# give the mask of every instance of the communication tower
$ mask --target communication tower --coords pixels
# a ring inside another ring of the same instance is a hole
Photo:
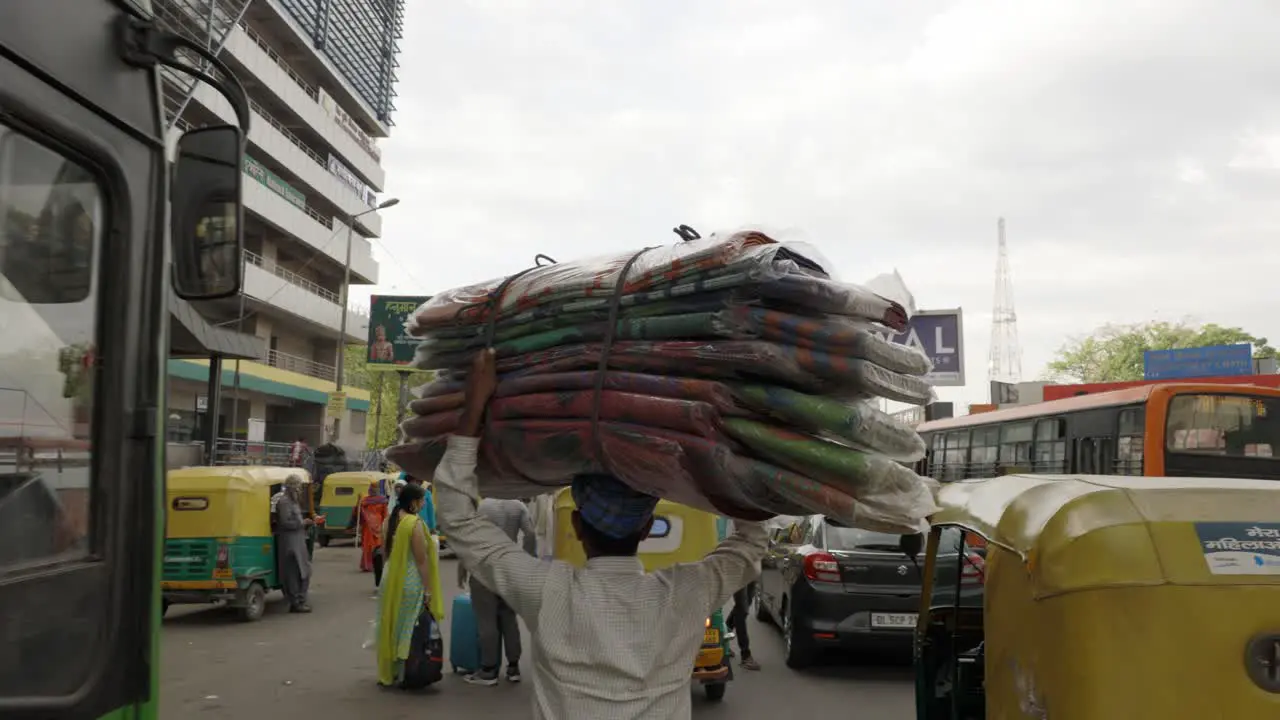
[[[1005,220],[1001,217],[998,221],[998,256],[996,270],[992,327],[989,356],[989,380],[1013,384],[1020,382],[1022,360],[1017,328],[1017,322],[1005,230]]]

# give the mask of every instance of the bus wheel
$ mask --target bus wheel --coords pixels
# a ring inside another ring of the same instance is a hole
[[[260,582],[253,582],[244,592],[244,602],[238,609],[239,618],[243,621],[250,622],[259,620],[265,614],[266,596],[266,590]]]
[[[722,701],[726,693],[727,687],[727,683],[711,683],[704,686],[706,696],[709,701],[714,702]]]

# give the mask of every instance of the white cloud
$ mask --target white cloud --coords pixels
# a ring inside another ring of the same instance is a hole
[[[822,249],[845,279],[868,278],[897,266],[924,307],[965,307],[969,389],[942,394],[967,402],[984,400],[997,216],[1007,217],[1026,378],[1036,377],[1062,341],[1104,323],[1193,316],[1275,337],[1280,253],[1272,239],[1280,228],[1280,45],[1272,40],[1280,8],[1273,0],[1086,0],[1052,4],[1009,0],[918,0],[911,3],[733,0],[628,2],[475,0],[409,6],[405,24],[395,133],[384,145],[390,193],[407,201],[384,215],[383,291],[430,292],[523,268],[538,251],[562,259],[673,240],[668,228],[686,222],[706,232],[749,224],[797,230]]]

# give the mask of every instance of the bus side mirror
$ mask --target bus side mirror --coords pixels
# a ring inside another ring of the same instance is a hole
[[[899,543],[899,550],[907,557],[913,560],[919,556],[923,549],[924,545],[924,534],[916,533],[918,534],[907,534],[900,536]]]
[[[242,280],[243,216],[241,164],[245,145],[244,133],[240,128],[228,125],[194,129],[183,134],[177,144],[171,189],[171,239],[173,250],[173,286],[179,297],[190,300],[210,300],[236,295],[240,290]]]

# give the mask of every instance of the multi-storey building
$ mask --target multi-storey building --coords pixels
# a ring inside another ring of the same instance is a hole
[[[155,0],[167,24],[219,53],[245,86],[253,113],[244,163],[245,238],[243,295],[231,299],[200,304],[194,310],[211,326],[249,334],[255,359],[223,362],[217,431],[219,454],[263,453],[303,437],[313,447],[327,440],[332,421],[325,404],[335,388],[337,353],[344,344],[364,342],[368,319],[340,305],[348,239],[352,284],[376,284],[379,271],[369,240],[380,235],[382,220],[376,208],[385,180],[377,138],[387,137],[391,124],[394,70],[404,0]],[[200,440],[207,435],[210,360],[174,359],[169,362],[169,440]],[[176,136],[187,127],[236,122],[230,106],[209,87],[166,72],[166,107]],[[363,448],[369,393],[349,387],[338,443],[352,451]],[[347,312],[345,343],[339,341],[342,312]]]

